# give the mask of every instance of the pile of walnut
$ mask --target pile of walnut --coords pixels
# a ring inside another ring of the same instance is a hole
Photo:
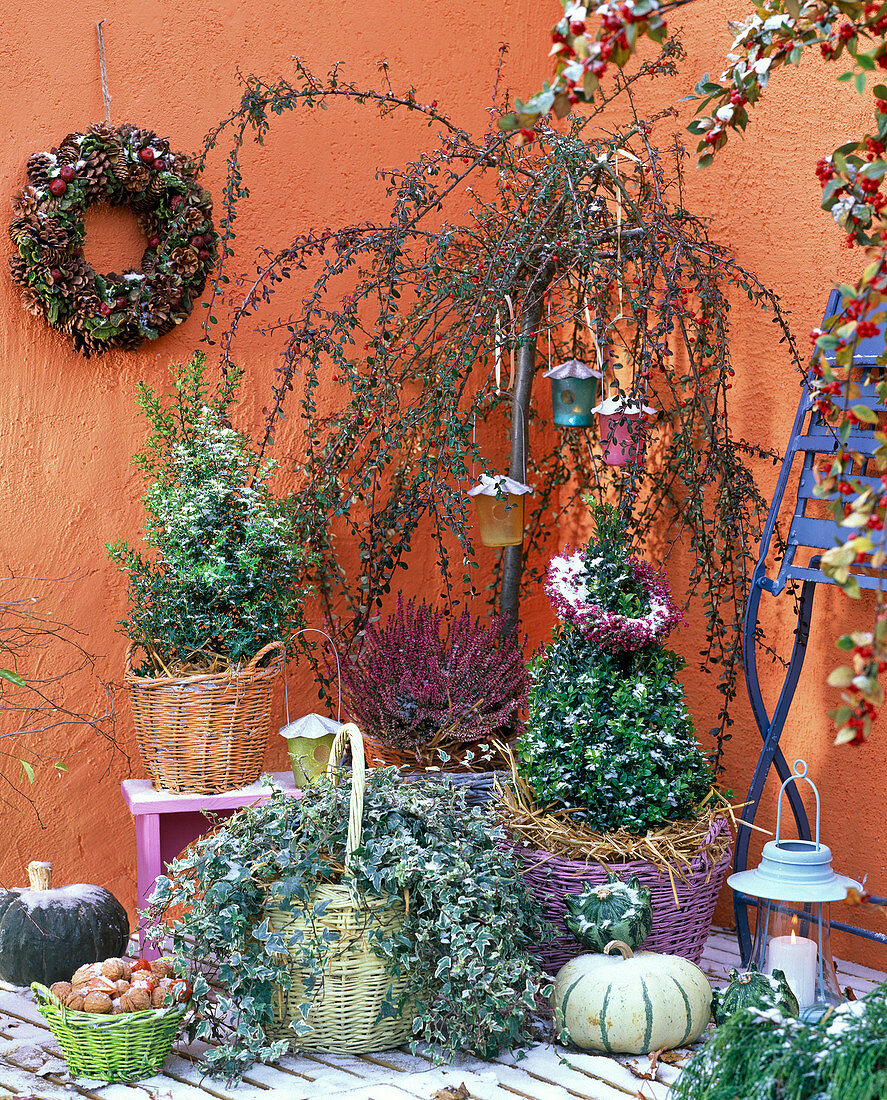
[[[55,982],[49,990],[68,1008],[92,1013],[113,1014],[139,1012],[175,1003],[186,1003],[191,997],[191,987],[184,979],[175,977],[172,960],[163,958],[152,961],[141,959],[133,962],[124,958],[111,958],[104,961],[81,966],[72,976],[71,982]]]

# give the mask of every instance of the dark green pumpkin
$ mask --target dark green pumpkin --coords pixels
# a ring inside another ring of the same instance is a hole
[[[0,890],[0,979],[15,985],[24,986],[36,981],[48,986],[57,981],[70,979],[73,972],[83,964],[120,956],[126,952],[129,938],[129,922],[126,912],[118,900],[103,887],[86,884],[75,884],[57,888],[51,888],[51,864],[34,861],[27,867],[31,884],[29,888]]]
[[[730,983],[725,990],[714,990],[712,1004],[713,1014],[716,1024],[721,1025],[741,1008],[752,1007],[764,1010],[776,1008],[785,1016],[797,1016],[799,1011],[798,1002],[789,985],[782,970],[775,969],[771,975],[761,973],[753,963],[749,971],[741,972],[734,968],[729,971]]]
[[[565,895],[566,913],[563,923],[579,942],[594,952],[602,952],[609,942],[616,940],[626,943],[633,950],[639,948],[650,935],[653,920],[650,890],[639,885],[636,876],[631,876],[626,883],[610,872],[606,883],[595,885],[587,884],[579,895]]]

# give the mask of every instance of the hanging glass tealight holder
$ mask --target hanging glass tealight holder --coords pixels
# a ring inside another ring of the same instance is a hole
[[[657,410],[617,394],[607,398],[592,410],[599,416],[599,433],[603,449],[603,460],[607,465],[618,466],[638,463],[645,443],[646,427],[645,415],[654,415]]]
[[[556,425],[574,427],[587,427],[594,423],[594,409],[597,399],[599,382],[602,378],[602,372],[577,359],[573,359],[549,368],[543,375],[550,380],[552,393],[553,420]]]
[[[523,541],[524,525],[524,495],[532,491],[529,486],[504,475],[492,476],[482,474],[478,483],[467,494],[473,498],[476,507],[478,532],[483,545],[494,547],[518,545]]]
[[[523,411],[512,395],[497,390],[498,395],[506,397],[513,402],[515,413],[520,419],[521,458],[524,480],[520,481],[505,475],[481,475],[478,483],[469,490],[467,495],[474,500],[477,517],[477,529],[482,544],[491,547],[504,547],[522,544],[524,532],[524,496],[533,490],[525,483],[526,473],[525,446],[523,434]],[[471,437],[474,443],[474,426]]]

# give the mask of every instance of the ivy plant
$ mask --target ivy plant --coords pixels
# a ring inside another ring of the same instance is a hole
[[[215,1075],[237,1078],[256,1060],[270,1061],[284,1053],[288,1040],[276,1038],[275,1013],[280,988],[289,989],[288,949],[300,968],[307,994],[321,989],[324,963],[341,946],[317,929],[315,936],[271,931],[267,918],[269,901],[294,911],[318,912],[313,893],[320,884],[337,881],[350,886],[358,908],[368,896],[410,897],[403,931],[374,935],[373,948],[394,974],[407,975],[407,987],[399,1006],[387,1002],[383,1012],[410,1005],[414,1042],[434,1042],[434,1057],[444,1061],[463,1051],[488,1059],[531,1039],[531,1018],[545,981],[528,950],[544,935],[537,903],[527,893],[512,858],[503,849],[504,834],[481,809],[466,807],[462,793],[432,784],[403,784],[395,768],[369,770],[366,779],[362,842],[348,873],[343,867],[350,788],[325,780],[306,790],[299,803],[274,790],[268,803],[242,810],[214,832],[188,849],[157,882],[148,917],[160,940],[171,930],[175,954],[192,974],[197,1013],[191,1034],[212,1043],[205,1056],[205,1068]],[[295,1023],[293,1035],[306,1032],[307,1001]],[[164,913],[180,905],[179,916],[164,922]],[[204,975],[212,968],[216,989],[211,989]]]

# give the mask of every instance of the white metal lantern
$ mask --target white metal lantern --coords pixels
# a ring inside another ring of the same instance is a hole
[[[861,883],[832,871],[830,848],[820,843],[820,799],[818,789],[808,777],[806,761],[795,760],[792,775],[780,786],[775,839],[764,844],[761,862],[758,868],[735,873],[728,878],[730,887],[756,901],[757,919],[750,963],[766,974],[781,970],[798,1001],[801,1016],[808,1019],[815,1018],[844,1001],[835,975],[830,942],[829,902],[844,900],[850,887],[862,891]],[[816,841],[781,838],[782,795],[787,784],[804,778],[813,789],[816,799]]]

